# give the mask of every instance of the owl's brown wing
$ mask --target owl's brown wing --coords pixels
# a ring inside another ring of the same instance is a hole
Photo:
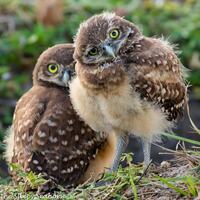
[[[13,118],[14,143],[14,149],[13,155],[12,162],[17,162],[26,168],[26,162],[30,162],[29,161],[32,157],[32,142],[34,129],[41,119],[41,118],[45,111],[46,102],[45,98],[43,98],[39,97],[37,91],[33,88],[30,90],[25,94],[21,97],[16,106]]]
[[[66,92],[56,88],[47,88],[36,86],[33,87],[20,101],[16,107],[14,123],[15,141],[15,147],[13,161],[22,164],[23,168],[28,171],[31,170],[37,173],[42,173],[57,183],[67,186],[71,186],[78,183],[79,179],[83,176],[89,164],[90,160],[94,158],[98,150],[105,141],[107,136],[104,134],[96,134],[82,121],[79,118],[74,111],[70,101],[70,99]]]
[[[165,42],[159,39],[147,38],[144,37],[135,44],[135,48],[133,52],[129,54],[128,63],[128,71],[131,80],[131,84],[135,91],[139,93],[142,98],[152,102],[158,104],[167,115],[169,120],[174,120],[178,118],[176,117],[182,116],[185,105],[187,102],[187,88],[184,81],[183,76],[183,68],[181,63],[171,47]]]

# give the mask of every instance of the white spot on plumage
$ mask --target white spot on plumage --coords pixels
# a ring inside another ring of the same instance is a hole
[[[46,143],[44,141],[38,140],[37,139],[37,143],[40,145],[44,145]]]
[[[164,112],[165,112],[165,108],[163,107],[160,109]]]
[[[73,124],[73,120],[71,119],[72,120],[68,120],[68,124],[71,125]]]
[[[40,138],[46,137],[46,133],[41,131],[40,132],[39,130],[38,135]]]
[[[149,87],[145,90],[149,93],[151,92],[151,87]]]
[[[160,62],[162,61],[158,60],[155,62],[159,65],[162,63]]]
[[[25,126],[29,126],[27,125],[31,124],[31,120],[29,119],[25,121],[23,125]]]
[[[65,135],[66,131],[65,133],[65,130],[63,130],[59,129],[58,132],[58,134],[62,136]]]
[[[58,138],[56,137],[51,136],[50,135],[49,140],[51,143],[56,143],[58,140]]]
[[[70,132],[73,131],[73,126],[69,126],[65,129]]]
[[[39,163],[39,161],[37,160],[33,160],[33,164],[38,165]]]
[[[49,164],[53,164],[56,163],[55,160],[49,160]]]
[[[68,142],[69,141],[62,141],[62,143],[61,141],[62,145],[67,146]]]
[[[20,139],[17,135],[16,142],[19,142],[20,140]]]
[[[179,91],[177,90],[175,90],[176,96],[177,98],[179,95]]]
[[[55,156],[55,157],[58,161],[60,158],[59,156]]]
[[[58,110],[55,111],[55,112],[57,115],[62,114],[63,114],[63,111],[58,109]]]
[[[62,175],[63,174],[67,173],[67,171],[65,170],[61,170]]]
[[[91,146],[92,146],[92,142],[90,141],[88,141],[88,145]]]
[[[160,102],[161,101],[161,97],[160,96],[157,98],[158,102]]]
[[[26,138],[26,134],[25,132],[22,136],[22,140],[25,140]]]
[[[164,88],[162,88],[161,93],[162,95],[166,94],[166,89]]]
[[[67,162],[68,160],[67,156],[66,158],[65,156],[63,159],[64,162]]]
[[[81,134],[84,134],[85,133],[85,129],[83,128],[81,128]]]
[[[58,170],[58,168],[59,167],[55,166],[51,169],[54,171]]]
[[[75,152],[79,155],[81,155],[81,151],[79,150],[78,150]]]
[[[22,126],[23,125],[19,125],[18,130],[18,132],[21,132]]]
[[[163,61],[163,65],[167,65],[167,60],[163,60],[162,63]]]
[[[75,169],[78,169],[78,165],[76,163],[74,166]]]
[[[84,161],[82,159],[80,162],[81,165],[84,165]]]
[[[143,86],[144,89],[148,87],[147,83],[146,85],[145,83]]]
[[[78,141],[79,140],[79,136],[77,135],[75,135],[75,141]]]
[[[27,137],[27,141],[30,142],[31,142],[33,138],[32,134],[31,136]]]
[[[50,120],[46,120],[46,124],[47,122],[48,126],[53,127],[57,126],[57,123],[54,122]]]
[[[176,72],[176,68],[174,67],[172,67],[172,71],[175,72]]]
[[[37,105],[38,109],[42,109],[44,106],[44,104],[42,103],[38,103]]]
[[[87,153],[84,149],[82,152],[85,156]]]
[[[37,166],[37,169],[40,171],[42,171],[42,167],[41,166]]]

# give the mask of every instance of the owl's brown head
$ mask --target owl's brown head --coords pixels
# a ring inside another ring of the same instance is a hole
[[[74,48],[72,44],[60,44],[49,48],[42,53],[39,57],[33,72],[33,84],[36,85],[36,84],[43,85],[54,85],[63,87],[67,87],[69,82],[71,78],[74,73],[74,62],[73,58]]]
[[[119,67],[121,61],[120,57],[128,51],[132,47],[133,43],[141,34],[138,28],[132,23],[112,13],[104,13],[102,14],[93,16],[83,23],[81,25],[78,31],[77,35],[75,39],[75,50],[74,57],[78,62],[76,68],[79,77],[82,75],[84,79],[88,79],[88,83],[102,85],[105,80],[115,84],[122,79],[123,69]],[[102,77],[103,73],[108,75],[104,81]]]

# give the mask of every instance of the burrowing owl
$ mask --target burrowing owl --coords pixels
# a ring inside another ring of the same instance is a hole
[[[77,62],[76,65],[77,78],[73,80],[70,86],[71,90],[71,97],[74,107],[82,118],[95,130],[107,132],[114,131],[118,137],[117,142],[117,150],[113,165],[111,170],[116,170],[119,163],[119,159],[126,146],[128,134],[133,134],[140,137],[143,141],[144,157],[145,166],[150,162],[150,143],[155,137],[172,126],[172,122],[182,115],[187,99],[187,88],[184,81],[182,65],[172,48],[166,41],[160,39],[145,37],[140,31],[136,25],[112,13],[104,13],[92,17],[81,24],[75,39],[75,50],[74,57]]]
[[[58,183],[67,187],[77,185],[81,180],[84,181],[90,177],[95,178],[99,172],[103,172],[103,168],[108,166],[113,162],[101,155],[109,151],[114,153],[114,147],[111,139],[106,140],[106,134],[95,134],[93,130],[86,125],[76,114],[71,104],[68,91],[68,82],[72,76],[74,68],[73,54],[74,50],[71,44],[63,44],[54,46],[46,50],[39,58],[33,72],[33,87],[25,94],[21,98],[18,102],[15,109],[11,134],[7,141],[8,142],[6,155],[8,162],[17,163],[21,165],[25,171],[33,171],[36,173],[42,173],[50,182],[39,189],[43,192],[50,189]],[[97,158],[95,159],[96,154],[103,144],[105,148],[99,151]],[[94,166],[98,164],[98,169]]]

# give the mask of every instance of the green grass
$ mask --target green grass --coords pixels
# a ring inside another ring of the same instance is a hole
[[[80,23],[91,15],[107,10],[111,11],[115,9],[120,9],[125,12],[125,17],[139,25],[143,31],[145,35],[150,36],[155,35],[159,36],[164,35],[167,39],[169,36],[171,41],[180,45],[179,48],[182,52],[180,56],[184,66],[189,67],[192,54],[200,52],[200,44],[199,39],[200,31],[199,27],[200,17],[199,13],[200,3],[198,0],[194,0],[188,1],[184,4],[180,4],[170,1],[166,1],[166,4],[158,6],[153,5],[152,1],[136,1],[104,0],[103,2],[95,3],[91,0],[77,0],[76,2],[69,0],[65,0],[65,17],[64,22],[56,27],[43,27],[41,24],[35,23],[33,8],[30,6],[26,6],[18,0],[0,0],[0,14],[2,10],[13,15],[16,20],[16,25],[17,29],[11,33],[3,32],[1,36],[0,45],[0,55],[2,55],[0,61],[0,88],[1,98],[8,100],[17,100],[24,92],[26,87],[24,87],[30,80],[30,73],[39,54],[49,46],[62,42],[70,42]],[[80,199],[121,199],[141,199],[144,192],[146,199],[149,194],[153,195],[152,199],[157,199],[156,189],[162,194],[174,196],[179,195],[187,199],[194,199],[199,193],[200,181],[200,147],[192,150],[176,152],[169,151],[179,159],[173,169],[180,168],[179,164],[180,159],[184,160],[183,167],[188,165],[190,166],[186,174],[174,176],[171,174],[164,174],[170,170],[170,167],[163,170],[159,165],[155,170],[150,169],[148,173],[138,183],[143,171],[142,165],[135,165],[131,164],[131,156],[128,154],[122,158],[127,160],[128,167],[124,169],[120,168],[117,173],[111,174],[105,174],[104,179],[112,181],[110,187],[104,186],[97,188],[92,184],[85,184],[80,186],[73,190],[67,192],[60,186],[61,191],[54,194],[51,198],[48,196],[39,197],[33,192],[25,193],[24,190],[27,185],[33,188],[36,188],[45,181],[42,177],[31,172],[26,174],[17,166],[12,166],[21,178],[21,183],[16,186],[9,184],[9,179],[0,179],[0,198],[11,199],[46,199],[58,199],[58,197],[69,200]],[[0,124],[0,152],[3,152],[4,146],[2,142],[6,128],[11,124],[12,120],[13,107],[10,104],[2,106],[2,114]],[[200,80],[199,78],[200,70],[196,68],[195,72],[191,71],[188,80],[195,88],[195,94],[200,98]],[[190,143],[196,146],[200,146],[200,142],[167,133],[163,133],[164,136],[184,142]],[[193,124],[195,131],[200,133],[199,129]],[[24,17],[24,14],[31,17],[27,21]],[[174,161],[169,162],[174,166]],[[10,78],[6,78],[10,74]]]
[[[24,190],[27,186],[27,184],[34,189],[40,186],[45,181],[40,174],[36,175],[32,172],[28,173],[24,173],[19,166],[11,165],[12,169],[16,171],[19,177],[21,177],[21,182],[16,187],[11,184],[0,185],[0,193],[8,199],[12,200],[17,199],[22,199],[35,200],[40,199],[44,200],[49,199],[63,199],[70,200],[79,199],[86,200],[106,200],[111,199],[122,200],[133,199],[137,200],[141,198],[144,193],[147,198],[149,194],[153,195],[155,199],[160,195],[168,196],[175,199],[175,196],[179,196],[186,199],[196,198],[200,192],[200,155],[199,151],[182,151],[174,151],[175,160],[168,161],[169,166],[151,166],[146,175],[143,176],[143,165],[135,165],[131,163],[132,159],[132,155],[126,153],[121,160],[126,160],[128,167],[124,168],[120,167],[116,173],[106,173],[103,178],[103,180],[112,182],[109,186],[105,186],[95,187],[95,183],[86,183],[77,187],[76,189],[66,191],[62,186],[59,186],[60,191],[56,192],[53,194],[41,195],[37,195],[36,192],[24,192]],[[142,175],[142,180],[138,181],[141,177]]]
[[[15,164],[10,165],[11,170],[15,172],[20,179],[19,185],[14,185],[6,179],[0,182],[0,192],[5,199],[15,200],[16,199],[22,199],[35,200],[40,199],[44,200],[51,199],[82,200],[107,200],[111,199],[122,200],[132,199],[137,200],[149,197],[156,199],[160,197],[174,199],[178,197],[178,196],[184,199],[193,199],[200,194],[200,142],[189,139],[174,135],[175,134],[163,133],[164,136],[179,140],[181,142],[188,142],[196,146],[192,149],[188,150],[184,149],[177,151],[171,150],[167,150],[169,153],[174,155],[174,159],[170,160],[159,166],[151,165],[149,169],[144,173],[143,165],[136,165],[132,164],[133,154],[124,154],[122,157],[122,161],[126,161],[128,166],[125,168],[119,167],[118,171],[114,173],[108,173],[104,174],[103,180],[112,183],[108,186],[104,186],[96,187],[94,182],[92,183],[85,183],[74,189],[68,190],[64,189],[62,186],[58,186],[59,190],[52,194],[38,195],[36,192],[39,187],[47,181],[43,178],[41,174],[37,175],[32,172],[26,173],[23,171],[19,165]],[[31,188],[33,191],[25,192],[27,188]]]

